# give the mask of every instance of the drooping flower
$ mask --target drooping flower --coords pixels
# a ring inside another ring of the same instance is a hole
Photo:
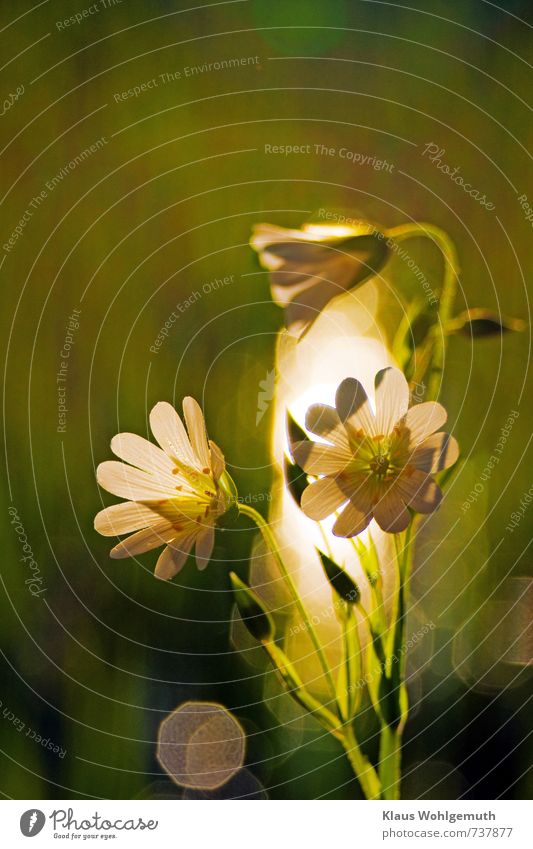
[[[291,447],[294,459],[308,475],[319,476],[317,481],[310,483],[302,495],[301,505],[306,515],[315,520],[323,520],[346,504],[333,526],[333,534],[342,537],[352,537],[364,530],[373,517],[384,531],[395,533],[405,530],[411,518],[408,508],[421,513],[430,513],[436,509],[442,499],[442,491],[430,474],[449,468],[457,460],[459,451],[456,439],[439,430],[448,418],[443,406],[436,402],[424,402],[409,408],[409,391],[406,379],[398,369],[386,368],[377,373],[375,381],[375,414],[360,382],[352,377],[343,380],[336,392],[335,408],[322,404],[314,404],[307,410],[306,429],[321,438],[323,442],[301,441]]]
[[[352,288],[380,270],[388,255],[387,238],[370,222],[354,220],[350,225],[305,223],[301,229],[289,229],[266,223],[260,223],[254,227],[250,245],[258,254],[262,266],[270,271],[272,294],[276,303],[285,308],[286,324],[294,332],[299,332],[316,319],[323,308],[334,298]]]
[[[95,529],[104,536],[132,535],[115,546],[110,553],[111,558],[126,558],[166,545],[156,564],[155,575],[162,579],[171,579],[181,570],[194,544],[197,567],[202,570],[207,566],[214,546],[215,523],[232,505],[224,458],[218,446],[207,438],[203,414],[197,402],[191,396],[183,400],[183,411],[187,430],[173,407],[167,402],[157,403],[150,413],[151,430],[160,447],[137,435],[130,433],[120,433],[111,440],[112,452],[125,462],[107,461],[100,464],[97,470],[97,482],[110,493],[129,500],[103,509],[95,518]]]

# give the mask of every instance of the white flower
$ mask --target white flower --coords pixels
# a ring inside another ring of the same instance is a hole
[[[407,506],[420,513],[431,513],[441,501],[442,491],[430,475],[454,464],[459,454],[457,441],[447,433],[436,432],[445,422],[448,414],[438,402],[421,403],[408,409],[410,389],[404,376],[398,369],[386,368],[377,373],[375,381],[376,414],[372,411],[365,391],[360,382],[352,378],[343,380],[336,393],[336,409],[322,404],[314,404],[307,411],[306,428],[327,442],[300,441],[293,446],[294,459],[308,475],[323,476],[309,485],[303,493],[301,505],[306,515],[315,520],[322,520],[348,502],[335,522],[333,533],[341,537],[352,537],[364,530],[373,517],[384,531],[398,533],[406,528],[411,518]]]
[[[388,254],[387,239],[371,224],[364,221],[356,221],[349,225],[327,224],[304,224],[301,229],[293,230],[266,223],[260,223],[254,227],[250,245],[258,254],[262,266],[270,271],[272,294],[276,303],[285,308],[287,326],[298,333],[316,319],[323,308],[335,297],[350,289],[378,271],[382,266]]]
[[[221,486],[221,477],[226,478],[224,458],[219,448],[207,438],[203,414],[197,402],[191,396],[183,400],[183,410],[187,431],[173,407],[165,402],[157,403],[150,413],[151,429],[160,447],[137,435],[130,433],[117,434],[110,443],[114,454],[126,462],[106,461],[97,467],[97,480],[102,487],[113,494],[129,500],[103,509],[95,518],[95,529],[105,537],[133,533],[110,551],[111,558],[123,558],[143,553],[162,545],[166,546],[156,564],[155,575],[165,580],[174,577],[183,566],[194,544],[197,567],[204,570],[210,558],[214,544],[214,526],[217,518],[227,511],[231,501],[227,488]]]

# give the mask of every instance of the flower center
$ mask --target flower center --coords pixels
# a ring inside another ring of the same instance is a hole
[[[370,475],[379,482],[387,482],[392,480],[401,472],[408,460],[407,446],[405,442],[404,434],[399,430],[395,430],[391,435],[370,435],[360,431],[349,433],[352,458],[346,470],[348,474],[352,473],[358,475],[362,474],[366,476]]]
[[[390,462],[389,457],[384,454],[379,453],[372,457],[369,463],[370,468],[373,473],[379,476],[384,476],[387,472],[389,468]]]

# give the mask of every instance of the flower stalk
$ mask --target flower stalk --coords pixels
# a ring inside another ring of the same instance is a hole
[[[279,551],[276,540],[266,520],[250,505],[239,503],[240,512],[252,519],[261,533],[268,548],[275,560],[284,581],[302,618],[303,623],[315,649],[333,699],[336,700],[336,690],[332,672],[320,641],[303,602],[295,585],[291,575]]]
[[[378,800],[381,796],[381,784],[377,771],[362,751],[354,731],[353,722],[360,703],[360,689],[357,684],[361,674],[359,637],[357,622],[354,612],[354,606],[359,606],[359,593],[356,601],[344,601],[343,622],[344,657],[345,667],[343,682],[346,698],[340,699],[336,688],[332,672],[318,637],[301,598],[279,551],[275,538],[263,517],[254,508],[240,503],[239,510],[255,522],[276,562],[312,639],[326,677],[332,690],[335,706],[335,713],[309,693],[294,667],[283,651],[270,638],[261,641],[273,664],[280,674],[289,694],[324,726],[333,736],[341,742],[353,771],[366,798]]]
[[[397,729],[392,728],[388,725],[384,725],[381,731],[380,739],[379,758],[380,763],[379,770],[379,775],[381,786],[381,798],[384,800],[396,800],[400,798],[401,754],[401,735]]]
[[[405,634],[407,593],[411,562],[411,540],[413,524],[413,520],[404,535],[395,535],[397,574],[397,588],[393,616],[387,642],[387,659],[385,665],[382,690],[383,696],[386,701],[386,708],[382,713],[383,720],[380,737],[379,764],[379,773],[382,786],[382,799],[392,800],[400,798],[401,754],[403,728],[407,718],[407,693],[404,679],[405,673]]]
[[[354,606],[347,603],[343,616],[346,626],[344,631],[346,642],[346,676],[343,696],[347,696],[348,710],[342,710],[341,701],[338,701],[342,719],[325,706],[309,692],[291,661],[275,642],[275,627],[271,616],[255,592],[233,573],[230,574],[231,580],[237,606],[244,623],[251,634],[259,640],[281,678],[289,695],[342,744],[346,752],[348,759],[366,797],[376,799],[380,798],[381,786],[378,774],[368,759],[361,750],[353,729],[353,720],[359,704],[349,702],[352,693],[357,699],[356,690],[351,688],[350,682],[358,680],[352,673],[359,668],[357,660],[360,649],[358,643],[357,624],[352,611]]]
[[[376,771],[366,756],[362,753],[354,732],[352,724],[348,724],[346,727],[343,740],[343,744],[348,760],[366,798],[373,800],[378,800],[381,798],[382,790],[381,780]]]
[[[427,400],[434,400],[438,397],[444,365],[447,339],[447,333],[446,329],[451,319],[456,295],[459,273],[459,262],[454,243],[443,229],[426,222],[413,222],[387,230],[387,236],[397,242],[416,237],[429,237],[440,249],[444,262],[444,276],[440,294],[438,312],[438,322],[433,325],[429,332],[423,347],[424,365],[428,370]],[[418,374],[418,383],[423,375]]]

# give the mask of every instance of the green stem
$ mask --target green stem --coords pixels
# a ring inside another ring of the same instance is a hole
[[[362,604],[359,602],[356,607],[361,613],[368,630],[376,656],[382,667],[384,667],[386,660],[385,650],[383,644],[381,632],[377,631],[372,622],[368,613]]]
[[[346,727],[343,742],[347,757],[349,761],[353,771],[359,782],[364,794],[367,799],[381,799],[381,783],[377,772],[361,750],[350,725]]]
[[[459,263],[456,250],[452,241],[444,230],[431,224],[423,222],[414,222],[387,230],[387,236],[397,242],[414,237],[428,237],[436,243],[442,254],[445,266],[443,283],[440,295],[438,312],[440,332],[438,327],[432,334],[433,340],[432,360],[429,373],[428,384],[427,400],[434,400],[438,395],[444,364],[447,335],[444,330],[451,317],[456,294],[459,271]]]
[[[401,689],[399,694],[400,704],[403,708],[403,716],[399,734],[403,733],[403,729],[407,718],[407,707],[408,703],[406,687],[404,682],[407,657],[407,653],[405,649],[405,631],[407,612],[407,602],[409,587],[409,581],[412,567],[413,555],[412,539],[414,530],[420,517],[414,516],[405,534],[401,579],[402,591],[401,604],[402,622],[402,630],[400,636],[400,644],[403,648],[398,666],[398,682]]]
[[[342,726],[334,714],[309,694],[294,668],[285,654],[272,643],[262,643],[279,671],[292,697],[310,712],[342,743],[353,771],[367,799],[379,799],[381,795],[381,784],[376,770],[362,752],[355,736],[351,723]],[[295,585],[279,551],[276,541],[265,519],[253,507],[240,503],[239,511],[250,517],[260,530],[267,545],[275,559],[282,576],[304,621],[335,699],[335,703],[337,707],[335,682],[323,649]],[[350,623],[352,628],[357,627],[355,621]]]
[[[410,334],[413,322],[425,309],[425,301],[416,300],[406,307],[393,339],[391,352],[394,359],[401,365],[404,371],[411,355],[411,350],[406,341]]]
[[[380,580],[374,585],[371,584],[371,589],[375,601],[376,615],[380,630],[382,634],[386,629],[386,622],[385,605]]]
[[[351,712],[350,709],[350,701],[352,693],[350,658],[350,651],[348,643],[348,616],[349,607],[341,612],[339,618],[342,636],[341,653],[336,689],[340,714],[345,721],[350,721]]]
[[[395,614],[393,626],[392,643],[391,649],[393,658],[404,658],[403,646],[405,635],[406,603],[406,586],[410,569],[410,543],[413,519],[407,528],[403,542],[403,549],[401,545],[401,535],[395,535],[396,557],[398,568],[398,578],[397,599],[395,607]],[[399,660],[390,671],[393,681],[398,684],[402,676],[401,664]]]
[[[323,542],[326,549],[326,553],[333,561],[334,557],[331,546],[324,528],[322,522],[317,521],[316,525],[317,524],[322,537]]]
[[[404,648],[405,636],[407,590],[411,561],[411,538],[414,520],[412,520],[404,535],[395,535],[396,560],[398,569],[398,582],[393,617],[387,645],[387,661],[385,675],[387,698],[393,701],[392,711],[389,704],[385,713],[389,721],[383,720],[380,739],[379,772],[384,799],[400,799],[400,780],[402,736],[407,716],[407,695],[404,682],[405,666],[405,652]]]
[[[379,776],[382,787],[382,794],[381,798],[385,800],[395,800],[400,798],[401,760],[401,733],[398,728],[392,728],[386,725],[382,729],[380,740],[379,763]]]
[[[359,636],[358,625],[352,605],[349,605],[345,622],[343,628],[344,632],[347,691],[348,695],[347,702],[348,721],[353,721],[359,707],[362,694],[362,689],[360,685],[360,681],[362,674],[361,648]]]
[[[284,652],[271,641],[263,641],[263,646],[269,656],[274,667],[278,670],[290,696],[319,721],[331,733],[338,739],[342,741],[344,737],[339,718],[309,693],[293,665]]]
[[[355,776],[358,780],[366,798],[371,799],[379,799],[381,795],[381,784],[376,770],[362,752],[357,741],[350,722],[343,726],[336,716],[309,693],[291,662],[284,652],[271,641],[263,641],[263,646],[270,658],[274,666],[279,672],[290,696],[313,716],[338,740],[342,743]]]
[[[431,361],[434,349],[434,329],[435,325],[432,326],[425,339],[417,349],[415,365],[410,377],[410,382],[413,386],[422,384],[425,375],[431,365]]]
[[[385,611],[384,601],[381,589],[379,573],[376,569],[376,578],[372,580],[369,573],[365,567],[363,549],[358,546],[354,538],[349,538],[348,541],[350,542],[365,573],[370,590],[372,601],[372,606],[371,615],[375,615],[377,627],[381,634],[386,630]],[[378,562],[375,566],[379,567]]]
[[[315,648],[333,698],[336,702],[336,690],[332,672],[319,639],[303,602],[279,551],[275,538],[266,520],[252,507],[243,503],[239,503],[239,511],[252,519],[260,531],[275,560],[288,589],[299,611],[306,629]]]

